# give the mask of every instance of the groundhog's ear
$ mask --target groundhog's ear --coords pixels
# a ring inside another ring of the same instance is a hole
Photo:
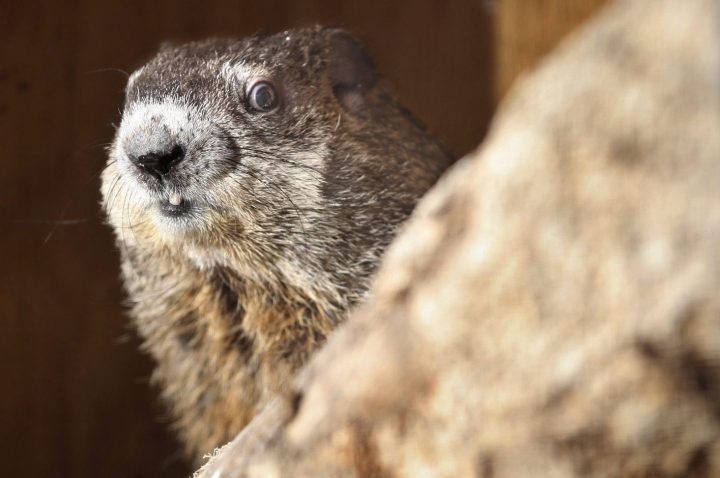
[[[327,70],[334,93],[342,105],[351,112],[359,112],[364,105],[364,94],[378,82],[378,76],[374,63],[359,42],[351,35],[343,30],[335,29],[328,29],[329,54]]]

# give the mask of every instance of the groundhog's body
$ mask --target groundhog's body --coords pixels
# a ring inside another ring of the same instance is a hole
[[[103,201],[110,222],[115,229],[123,261],[122,270],[136,324],[158,366],[155,374],[189,451],[198,457],[233,437],[273,395],[283,390],[295,372],[366,293],[370,277],[398,225],[411,213],[415,203],[450,163],[448,155],[392,97],[357,44],[341,31],[314,29],[235,41],[211,41],[166,49],[130,78],[124,115],[103,178]]]

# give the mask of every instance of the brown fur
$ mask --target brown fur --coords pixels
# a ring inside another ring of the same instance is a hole
[[[141,335],[146,338],[146,348],[159,362],[155,377],[163,388],[163,396],[171,406],[177,418],[177,426],[185,443],[191,444],[190,451],[196,454],[208,452],[239,431],[275,392],[279,392],[294,372],[322,342],[335,325],[328,317],[339,317],[341,310],[318,311],[316,303],[296,289],[276,290],[243,280],[224,270],[217,270],[207,273],[172,257],[172,251],[166,250],[167,261],[153,260],[153,265],[168,268],[156,270],[157,276],[140,282],[130,282],[129,294],[133,299],[133,312]],[[134,275],[132,260],[125,264],[125,275]]]
[[[198,458],[230,439],[276,394],[284,390],[295,373],[364,295],[382,252],[424,191],[428,189],[450,162],[447,152],[397,103],[349,35],[328,29],[311,29],[231,42],[206,42],[162,50],[158,56],[129,80],[127,107],[103,179],[103,201],[110,222],[115,229],[123,261],[122,270],[133,317],[147,349],[158,364],[154,377],[170,407],[188,452]],[[181,141],[180,136],[168,136],[170,115],[164,105],[189,101],[186,129],[200,122],[185,145],[189,152],[197,136],[214,146],[209,153],[200,147],[181,163],[175,183],[140,176],[130,159],[134,148],[155,148],[158,141]],[[229,66],[282,78],[287,108],[274,115],[249,115],[239,108],[234,85],[218,79]],[[181,191],[185,197],[204,202],[202,208],[175,223],[161,215],[157,205],[170,191]],[[133,110],[148,104],[161,104],[156,113],[132,118]],[[229,135],[206,133],[217,125]]]

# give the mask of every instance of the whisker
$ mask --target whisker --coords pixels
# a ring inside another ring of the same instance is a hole
[[[21,224],[37,224],[65,226],[66,225],[74,225],[83,224],[91,221],[87,218],[79,218],[77,219],[61,219],[57,220],[47,219],[18,219],[14,221],[14,223]]]
[[[119,194],[119,190],[116,190],[117,186],[121,179],[121,175],[118,174],[114,179],[108,192],[107,197],[107,203],[108,215],[114,207],[115,200],[117,199],[117,195]]]
[[[270,183],[265,181],[257,175],[247,166],[235,161],[232,162],[237,165],[246,168],[242,171],[244,172],[253,178],[262,183],[267,187],[272,188],[282,194],[285,199],[290,203],[296,212],[300,220],[300,224],[303,234],[303,235],[307,235],[303,222],[307,222],[307,218],[300,208],[298,208],[294,201],[290,197],[278,184]]]
[[[289,159],[277,156],[265,150],[260,149],[238,144],[237,141],[239,137],[231,135],[220,135],[219,138],[233,141],[233,143],[241,153],[249,152],[261,159],[264,159],[276,161],[291,165],[299,168],[306,169],[322,176],[323,172],[312,166],[296,162]]]
[[[122,73],[126,78],[130,78],[130,73],[122,69],[109,67],[110,68],[101,68],[87,71],[86,74],[93,74],[109,72]]]

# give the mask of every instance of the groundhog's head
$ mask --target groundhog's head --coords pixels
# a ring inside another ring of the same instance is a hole
[[[131,75],[127,86],[125,107],[103,178],[103,205],[120,241],[127,246],[153,248],[188,258],[199,267],[228,266],[249,277],[266,280],[269,273],[293,283],[306,283],[327,274],[343,274],[363,280],[372,270],[398,223],[408,215],[418,198],[434,181],[447,164],[446,154],[393,99],[362,47],[348,34],[339,30],[316,28],[234,41],[216,40],[163,47],[154,59]]]

